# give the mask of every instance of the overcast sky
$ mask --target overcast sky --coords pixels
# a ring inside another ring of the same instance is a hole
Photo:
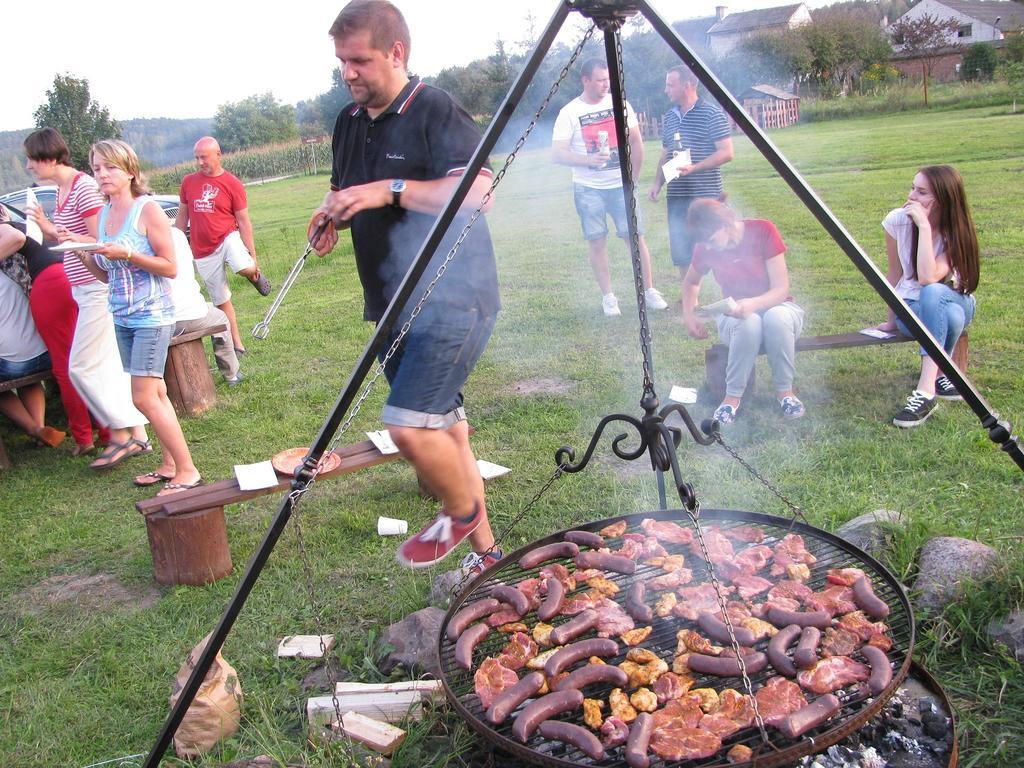
[[[268,13],[257,9],[259,4],[204,0],[172,0],[168,2],[49,0],[41,4],[18,0],[4,3],[2,18],[5,33],[0,52],[4,75],[0,131],[33,127],[33,111],[43,102],[56,74],[66,73],[88,80],[92,97],[120,120],[142,117],[213,117],[219,105],[269,91],[286,104],[310,98],[330,88],[332,68],[337,65],[327,30],[343,3],[318,0],[285,0]],[[396,0],[410,25],[412,36],[411,69],[424,76],[492,54],[499,36],[514,50],[514,44],[527,38],[527,15],[532,12],[537,35],[543,30],[558,5],[556,0]],[[714,14],[714,0],[652,0],[652,4],[668,21]],[[780,0],[740,0],[727,5],[731,11],[784,5]],[[581,17],[573,12],[561,39],[572,44],[579,38],[576,29]]]

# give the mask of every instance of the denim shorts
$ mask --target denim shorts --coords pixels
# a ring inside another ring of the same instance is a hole
[[[122,364],[124,371],[132,376],[163,378],[169,343],[173,335],[174,325],[136,328],[114,324],[115,333]]]
[[[607,217],[611,217],[615,225],[617,237],[628,238],[628,219],[623,191],[621,186],[608,189],[597,189],[574,183],[574,202],[580,218],[584,239],[588,241],[604,238],[608,235]],[[641,212],[638,204],[636,209],[638,234],[643,235]]]
[[[466,309],[440,304],[435,306],[427,305],[416,319],[393,357],[389,360],[385,373],[391,388],[381,418],[388,425],[437,429],[446,429],[465,418],[461,389],[488,342],[496,320],[495,315],[484,315],[478,308]],[[397,325],[378,355],[381,359],[398,334]]]
[[[31,375],[51,368],[51,360],[48,352],[45,351],[37,356],[28,360],[14,362],[0,359],[0,382],[11,380]]]

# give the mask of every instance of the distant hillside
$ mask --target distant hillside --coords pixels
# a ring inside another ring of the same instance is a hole
[[[162,167],[177,164],[191,159],[193,145],[196,140],[212,131],[213,118],[178,119],[156,118],[127,120],[121,122],[123,138],[134,147],[147,166]],[[27,186],[34,180],[24,169],[25,159],[22,148],[22,141],[32,129],[28,128],[21,130],[0,132],[0,193]]]

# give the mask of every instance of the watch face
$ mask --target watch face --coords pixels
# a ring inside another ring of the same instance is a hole
[[[405,180],[401,179],[396,179],[391,181],[390,187],[390,191],[399,193],[405,190],[406,184]]]

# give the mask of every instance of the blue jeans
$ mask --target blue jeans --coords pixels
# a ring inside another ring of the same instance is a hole
[[[616,229],[616,235],[621,238],[628,238],[628,216],[622,187],[618,186],[610,189],[597,189],[574,183],[574,203],[580,218],[584,239],[588,241],[598,240],[608,236],[607,217],[611,217]],[[643,235],[642,224],[639,205],[636,209],[637,221],[637,234]]]
[[[114,324],[114,328],[123,370],[132,376],[163,378],[169,343],[173,335],[174,325],[135,328]]]
[[[973,319],[976,307],[976,301],[973,295],[962,294],[942,283],[932,283],[922,287],[918,299],[905,299],[907,304],[944,350],[951,356],[960,336]],[[904,335],[913,335],[904,323],[897,318],[897,326]],[[922,347],[919,352],[923,356],[928,354]]]
[[[6,381],[20,378],[52,368],[49,352],[45,351],[37,356],[28,360],[15,362],[0,359],[0,381]]]
[[[464,309],[441,304],[428,304],[418,316],[384,371],[391,388],[381,419],[388,425],[436,429],[447,429],[465,418],[462,388],[488,342],[496,320],[495,315],[483,315],[478,308]],[[400,327],[397,323],[378,355],[381,359],[397,336]]]

